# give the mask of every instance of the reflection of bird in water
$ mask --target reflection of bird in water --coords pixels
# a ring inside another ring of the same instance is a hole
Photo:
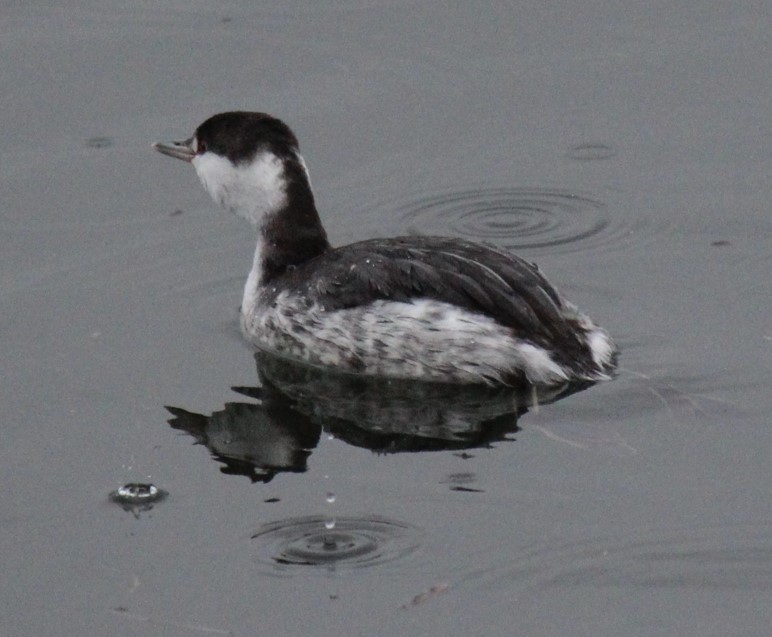
[[[209,416],[193,413],[177,407],[166,407],[175,416],[168,422],[173,428],[185,431],[209,448],[214,458],[224,464],[223,473],[249,476],[252,481],[268,482],[276,473],[305,471],[307,458],[318,443],[322,430],[352,445],[383,453],[471,449],[488,446],[518,432],[518,417],[529,410],[534,400],[547,404],[585,387],[590,383],[518,391],[511,388],[476,386],[462,387],[439,384],[369,378],[361,375],[332,372],[297,363],[259,351],[256,358],[261,387],[233,388],[241,394],[257,399],[257,403],[233,402]]]
[[[292,410],[287,401],[268,400],[261,404],[239,403],[226,403],[223,410],[217,411],[208,416],[191,412],[177,407],[166,407],[174,417],[168,421],[172,428],[184,431],[194,437],[197,443],[206,445],[214,458],[224,464],[220,471],[227,474],[248,476],[253,482],[269,482],[277,472],[302,472],[306,470],[306,461],[312,450],[318,443],[321,428],[311,423],[308,418],[299,412]]]
[[[514,384],[526,380],[533,383],[559,385],[567,381],[605,380],[615,363],[616,347],[608,335],[555,290],[534,265],[505,251],[459,239],[418,236],[368,240],[334,249],[330,246],[316,209],[309,178],[295,135],[282,121],[262,113],[234,112],[215,115],[200,125],[188,141],[154,144],[164,154],[191,162],[212,199],[252,223],[257,229],[257,248],[242,300],[242,330],[255,346],[310,363],[365,375],[468,384]]]

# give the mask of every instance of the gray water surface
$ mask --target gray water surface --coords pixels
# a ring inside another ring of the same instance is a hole
[[[684,635],[764,635],[772,622],[772,340],[770,11],[759,2],[446,4],[408,1],[213,3],[168,1],[149,3],[6,3],[0,11],[0,216],[3,375],[0,520],[0,633],[14,636],[193,635]],[[234,109],[265,110],[286,120],[299,136],[324,222],[334,243],[407,232],[459,235],[492,242],[536,261],[558,287],[612,333],[623,350],[617,379],[567,396],[521,397],[370,389],[273,370],[276,394],[260,390],[254,356],[238,333],[237,311],[254,244],[249,229],[215,209],[189,167],[152,153],[150,141],[185,137],[211,113]],[[169,494],[159,501],[118,506],[109,495],[123,485],[149,483]]]

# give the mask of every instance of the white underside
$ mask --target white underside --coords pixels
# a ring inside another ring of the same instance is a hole
[[[424,300],[411,303],[376,301],[365,307],[328,312],[317,306],[309,307],[283,292],[271,307],[245,306],[246,313],[242,315],[242,328],[247,338],[256,346],[313,364],[375,375],[466,383],[501,382],[516,372],[522,372],[532,383],[553,384],[571,379],[573,374],[554,361],[547,350],[513,337],[509,330],[487,317],[471,313],[446,303]],[[593,333],[591,345],[597,349],[597,358],[607,363],[614,351],[614,346],[602,330]]]

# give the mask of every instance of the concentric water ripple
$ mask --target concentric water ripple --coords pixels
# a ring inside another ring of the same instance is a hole
[[[593,198],[565,190],[542,188],[486,188],[474,190],[447,192],[400,205],[402,219],[409,230],[417,233],[461,236],[480,241],[487,241],[508,249],[526,249],[544,252],[568,252],[621,244],[632,234],[632,229],[611,219],[604,204]]]
[[[419,546],[420,534],[418,529],[406,523],[375,516],[365,517],[338,517],[334,522],[334,527],[324,516],[310,516],[283,520],[263,525],[252,536],[258,552],[258,561],[271,566],[275,570],[286,570],[292,568],[359,568],[373,566],[397,559],[411,553]]]

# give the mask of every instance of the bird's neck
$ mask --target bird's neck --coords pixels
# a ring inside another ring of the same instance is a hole
[[[265,150],[250,163],[234,167],[228,160],[217,156],[209,158],[205,155],[193,161],[204,186],[216,202],[248,221],[256,229],[257,243],[252,267],[245,287],[242,311],[247,312],[254,308],[261,290],[286,272],[330,250],[330,246],[316,208],[308,174],[302,157],[294,152],[282,157]]]
[[[298,153],[282,159],[282,174],[280,179],[284,196],[281,203],[263,215],[261,222],[256,225],[258,236],[258,251],[262,254],[262,274],[260,281],[263,285],[282,274],[290,267],[298,266],[330,250],[330,245],[316,208],[309,177],[302,157]]]

